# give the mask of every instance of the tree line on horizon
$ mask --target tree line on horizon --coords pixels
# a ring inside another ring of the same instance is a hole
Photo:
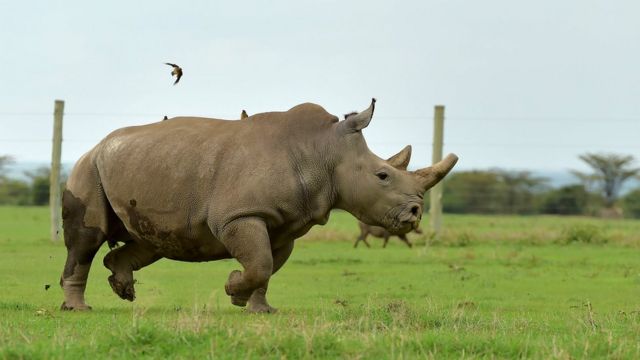
[[[631,155],[605,154],[586,153],[579,157],[592,169],[590,173],[574,172],[576,183],[558,187],[549,186],[547,178],[538,177],[527,171],[509,171],[498,169],[463,171],[450,173],[444,180],[443,209],[445,213],[500,214],[516,214],[520,215],[537,214],[582,215],[617,218],[625,217],[640,218],[640,186],[624,194],[621,193],[623,184],[631,179],[640,179],[640,169],[633,166],[636,159]],[[7,177],[6,167],[14,161],[9,155],[0,155],[0,205],[34,206],[47,205],[49,201],[50,168],[40,168],[35,171],[25,173],[28,180]],[[428,195],[425,208],[428,209]]]
[[[520,215],[535,214],[583,215],[613,218],[640,218],[640,186],[622,194],[623,184],[632,179],[640,179],[640,169],[633,166],[636,159],[631,155],[605,154],[588,153],[579,156],[591,169],[590,173],[571,171],[577,181],[574,183],[558,187],[549,186],[547,178],[538,177],[527,171],[509,171],[498,169],[464,171],[452,173],[445,179],[443,195],[443,211],[451,213],[498,214],[516,214]]]
[[[7,166],[13,163],[13,157],[6,155],[0,155],[0,205],[34,206],[45,205],[49,204],[50,182],[50,169],[45,167],[39,168],[33,171],[27,171],[24,174],[28,180],[12,178],[8,176],[6,170]]]

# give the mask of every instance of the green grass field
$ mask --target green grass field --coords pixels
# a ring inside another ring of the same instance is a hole
[[[625,358],[640,359],[640,221],[549,217],[445,216],[447,230],[440,240],[414,234],[410,238],[419,245],[411,250],[394,238],[386,249],[381,249],[381,240],[370,238],[372,249],[351,247],[358,231],[355,220],[347,213],[335,212],[327,226],[314,228],[306,237],[298,240],[291,259],[270,282],[269,301],[281,311],[274,315],[253,315],[231,305],[223,287],[229,272],[240,267],[232,260],[196,264],[162,260],[137,273],[137,300],[131,303],[118,299],[107,283],[108,272],[102,265],[103,249],[94,262],[87,290],[87,301],[95,310],[79,313],[58,311],[63,295],[58,283],[66,255],[64,244],[48,242],[48,214],[45,208],[0,207],[0,358],[291,358],[439,358]]]

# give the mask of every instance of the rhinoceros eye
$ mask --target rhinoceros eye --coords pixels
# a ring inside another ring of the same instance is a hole
[[[382,171],[377,173],[376,172],[376,176],[381,180],[386,180],[388,178],[388,174],[386,172]]]

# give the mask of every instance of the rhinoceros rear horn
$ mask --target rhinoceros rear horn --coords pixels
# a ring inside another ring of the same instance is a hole
[[[398,169],[402,170],[406,170],[411,158],[412,149],[411,145],[407,145],[403,150],[386,160],[390,165]]]
[[[340,128],[342,132],[347,133],[351,133],[359,131],[367,127],[371,120],[374,112],[376,99],[373,97],[370,106],[365,110],[359,113],[352,114],[348,114],[345,119],[345,120],[340,123]]]
[[[454,154],[448,154],[444,159],[437,163],[431,166],[426,168],[420,169],[414,172],[419,178],[423,186],[425,191],[429,189],[436,184],[447,175],[454,166],[458,160],[458,157]]]

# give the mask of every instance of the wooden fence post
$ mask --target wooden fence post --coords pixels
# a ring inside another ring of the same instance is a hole
[[[59,238],[59,236],[62,229],[61,222],[61,184],[60,180],[62,133],[62,125],[64,109],[64,101],[60,100],[55,100],[54,117],[53,138],[52,157],[50,179],[50,196],[49,200],[51,220],[51,240],[56,242]]]
[[[430,189],[430,220],[431,230],[437,238],[440,236],[442,229],[442,182],[440,182]],[[434,109],[434,127],[433,138],[432,165],[442,160],[443,154],[443,138],[444,116],[445,107],[442,105],[436,105]]]

